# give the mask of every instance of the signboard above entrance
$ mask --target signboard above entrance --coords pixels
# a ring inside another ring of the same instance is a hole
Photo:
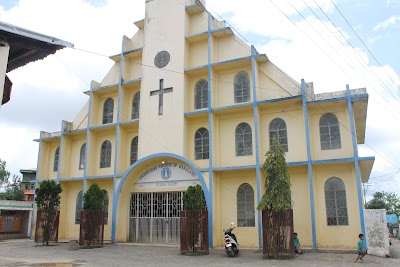
[[[137,188],[169,188],[173,187],[186,188],[189,186],[199,184],[199,179],[194,171],[190,168],[180,163],[173,162],[171,163],[165,163],[154,166],[143,172],[138,178],[136,185]]]

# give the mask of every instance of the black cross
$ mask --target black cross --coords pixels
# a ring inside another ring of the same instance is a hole
[[[163,79],[160,79],[160,88],[159,90],[151,91],[150,94],[151,96],[155,95],[159,95],[159,115],[162,115],[163,113],[163,95],[164,93],[168,93],[173,91],[173,87],[165,88],[163,86]]]

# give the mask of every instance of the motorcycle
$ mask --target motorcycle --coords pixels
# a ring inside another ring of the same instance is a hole
[[[223,230],[225,235],[224,236],[225,250],[228,255],[228,256],[233,257],[238,255],[239,251],[239,247],[236,236],[232,233],[232,230],[236,227],[233,227],[234,223],[232,221],[230,229],[224,230]]]

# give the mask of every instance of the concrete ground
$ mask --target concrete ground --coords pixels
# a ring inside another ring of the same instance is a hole
[[[138,245],[107,245],[103,248],[91,249],[82,249],[74,251],[68,250],[68,244],[62,243],[56,246],[42,247],[44,246],[37,246],[34,242],[27,240],[0,241],[0,266],[56,266],[69,267],[74,266],[78,267],[93,266],[161,266],[165,267],[172,266],[271,266],[294,266],[298,267],[327,266],[400,266],[400,240],[393,240],[391,248],[392,258],[383,258],[367,255],[364,259],[364,263],[353,263],[356,258],[356,254],[317,253],[307,253],[297,256],[291,260],[280,261],[276,260],[266,260],[262,259],[262,255],[259,251],[245,250],[241,251],[239,256],[234,258],[229,258],[223,250],[211,250],[209,255],[201,256],[183,256],[179,254],[179,248],[175,247],[162,247]]]

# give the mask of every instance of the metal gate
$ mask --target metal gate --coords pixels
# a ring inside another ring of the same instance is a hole
[[[151,242],[162,243],[169,243],[176,244],[180,242],[180,211],[183,210],[183,203],[182,198],[184,192],[161,192],[159,193],[132,193],[130,201],[129,232],[129,241],[137,243],[147,243]]]

